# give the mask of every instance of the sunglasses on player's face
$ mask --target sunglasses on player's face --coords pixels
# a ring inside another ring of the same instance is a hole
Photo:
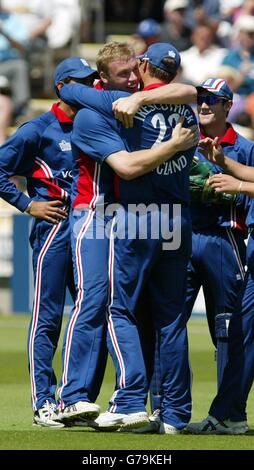
[[[197,100],[197,104],[200,106],[204,103],[208,105],[209,106],[215,105],[222,101],[226,101],[224,98],[218,97],[214,95],[210,94],[212,95],[198,95]]]

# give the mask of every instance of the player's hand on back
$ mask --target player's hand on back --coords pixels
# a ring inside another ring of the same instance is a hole
[[[117,100],[113,102],[112,107],[116,120],[117,119],[127,128],[132,128],[133,126],[133,119],[135,115],[138,111],[140,107],[139,93],[137,92],[130,96],[125,98],[120,98]]]
[[[183,116],[174,128],[172,132],[172,136],[171,138],[175,140],[176,152],[181,151],[183,151],[193,147],[198,146],[197,145],[199,141],[199,133],[198,126],[192,126],[188,128],[183,127],[184,120]]]
[[[67,217],[67,209],[62,208],[57,206],[63,206],[63,202],[58,200],[53,201],[32,201],[32,202],[26,212],[33,216],[54,224],[57,224],[63,220]]]

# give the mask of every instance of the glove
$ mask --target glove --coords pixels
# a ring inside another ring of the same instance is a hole
[[[198,203],[228,204],[232,204],[236,199],[236,195],[229,194],[225,193],[217,193],[208,183],[209,177],[216,174],[212,169],[211,165],[205,162],[201,162],[198,157],[194,156],[191,167],[189,179],[190,183],[191,202]]]

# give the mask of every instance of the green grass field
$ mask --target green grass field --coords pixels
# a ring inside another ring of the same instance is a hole
[[[253,389],[250,395],[248,403],[248,413],[250,430],[246,436],[202,436],[180,435],[175,436],[165,435],[140,435],[128,433],[100,433],[88,428],[65,428],[61,430],[32,428],[32,412],[30,406],[30,392],[29,379],[26,364],[26,339],[29,316],[5,317],[0,317],[0,362],[1,366],[0,387],[1,416],[0,423],[0,449],[37,449],[52,449],[59,450],[66,449],[95,450],[99,449],[106,450],[150,450],[177,449],[182,450],[235,449],[247,450],[254,449],[254,404]],[[214,360],[214,351],[209,338],[205,320],[194,319],[189,324],[191,362],[193,371],[193,420],[199,420],[207,415],[207,410],[216,390],[216,370]],[[113,367],[109,363],[102,391],[98,401],[103,411],[107,409],[107,401],[113,392],[114,376]],[[60,366],[60,354],[56,355],[55,367],[59,376]]]

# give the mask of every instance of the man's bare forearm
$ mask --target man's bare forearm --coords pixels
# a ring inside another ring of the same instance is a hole
[[[177,149],[174,144],[173,140],[166,144],[163,143],[156,147],[150,149],[142,150],[130,153],[124,151],[108,156],[107,162],[121,178],[127,180],[131,180],[152,171],[158,166],[163,163],[177,153]]]
[[[196,146],[198,142],[198,133],[191,130],[178,127],[174,132],[179,131],[181,132],[174,136],[168,141],[160,144],[149,149],[144,149],[130,153],[126,151],[122,151],[111,155],[107,158],[107,162],[120,177],[126,180],[130,180],[136,178],[153,170],[158,166],[162,164],[167,160],[171,158],[180,151]]]
[[[197,95],[197,91],[195,87],[191,85],[176,83],[170,83],[170,84],[151,90],[138,92],[134,95],[138,95],[138,99],[140,100],[140,106],[156,104],[156,103],[165,104],[187,104],[196,102]]]
[[[134,123],[133,120],[135,115],[142,106],[158,104],[167,105],[176,105],[187,104],[195,102],[197,94],[196,88],[191,85],[180,84],[176,83],[170,84],[150,90],[133,93],[131,96],[124,98],[120,98],[113,103],[112,108],[117,119],[127,128],[132,128]]]
[[[254,197],[254,186],[253,182],[249,182],[243,181],[242,180],[241,193],[246,195],[252,198]]]
[[[225,156],[223,166],[221,165],[224,171],[234,177],[244,181],[254,182],[254,167],[247,166],[233,160]]]

